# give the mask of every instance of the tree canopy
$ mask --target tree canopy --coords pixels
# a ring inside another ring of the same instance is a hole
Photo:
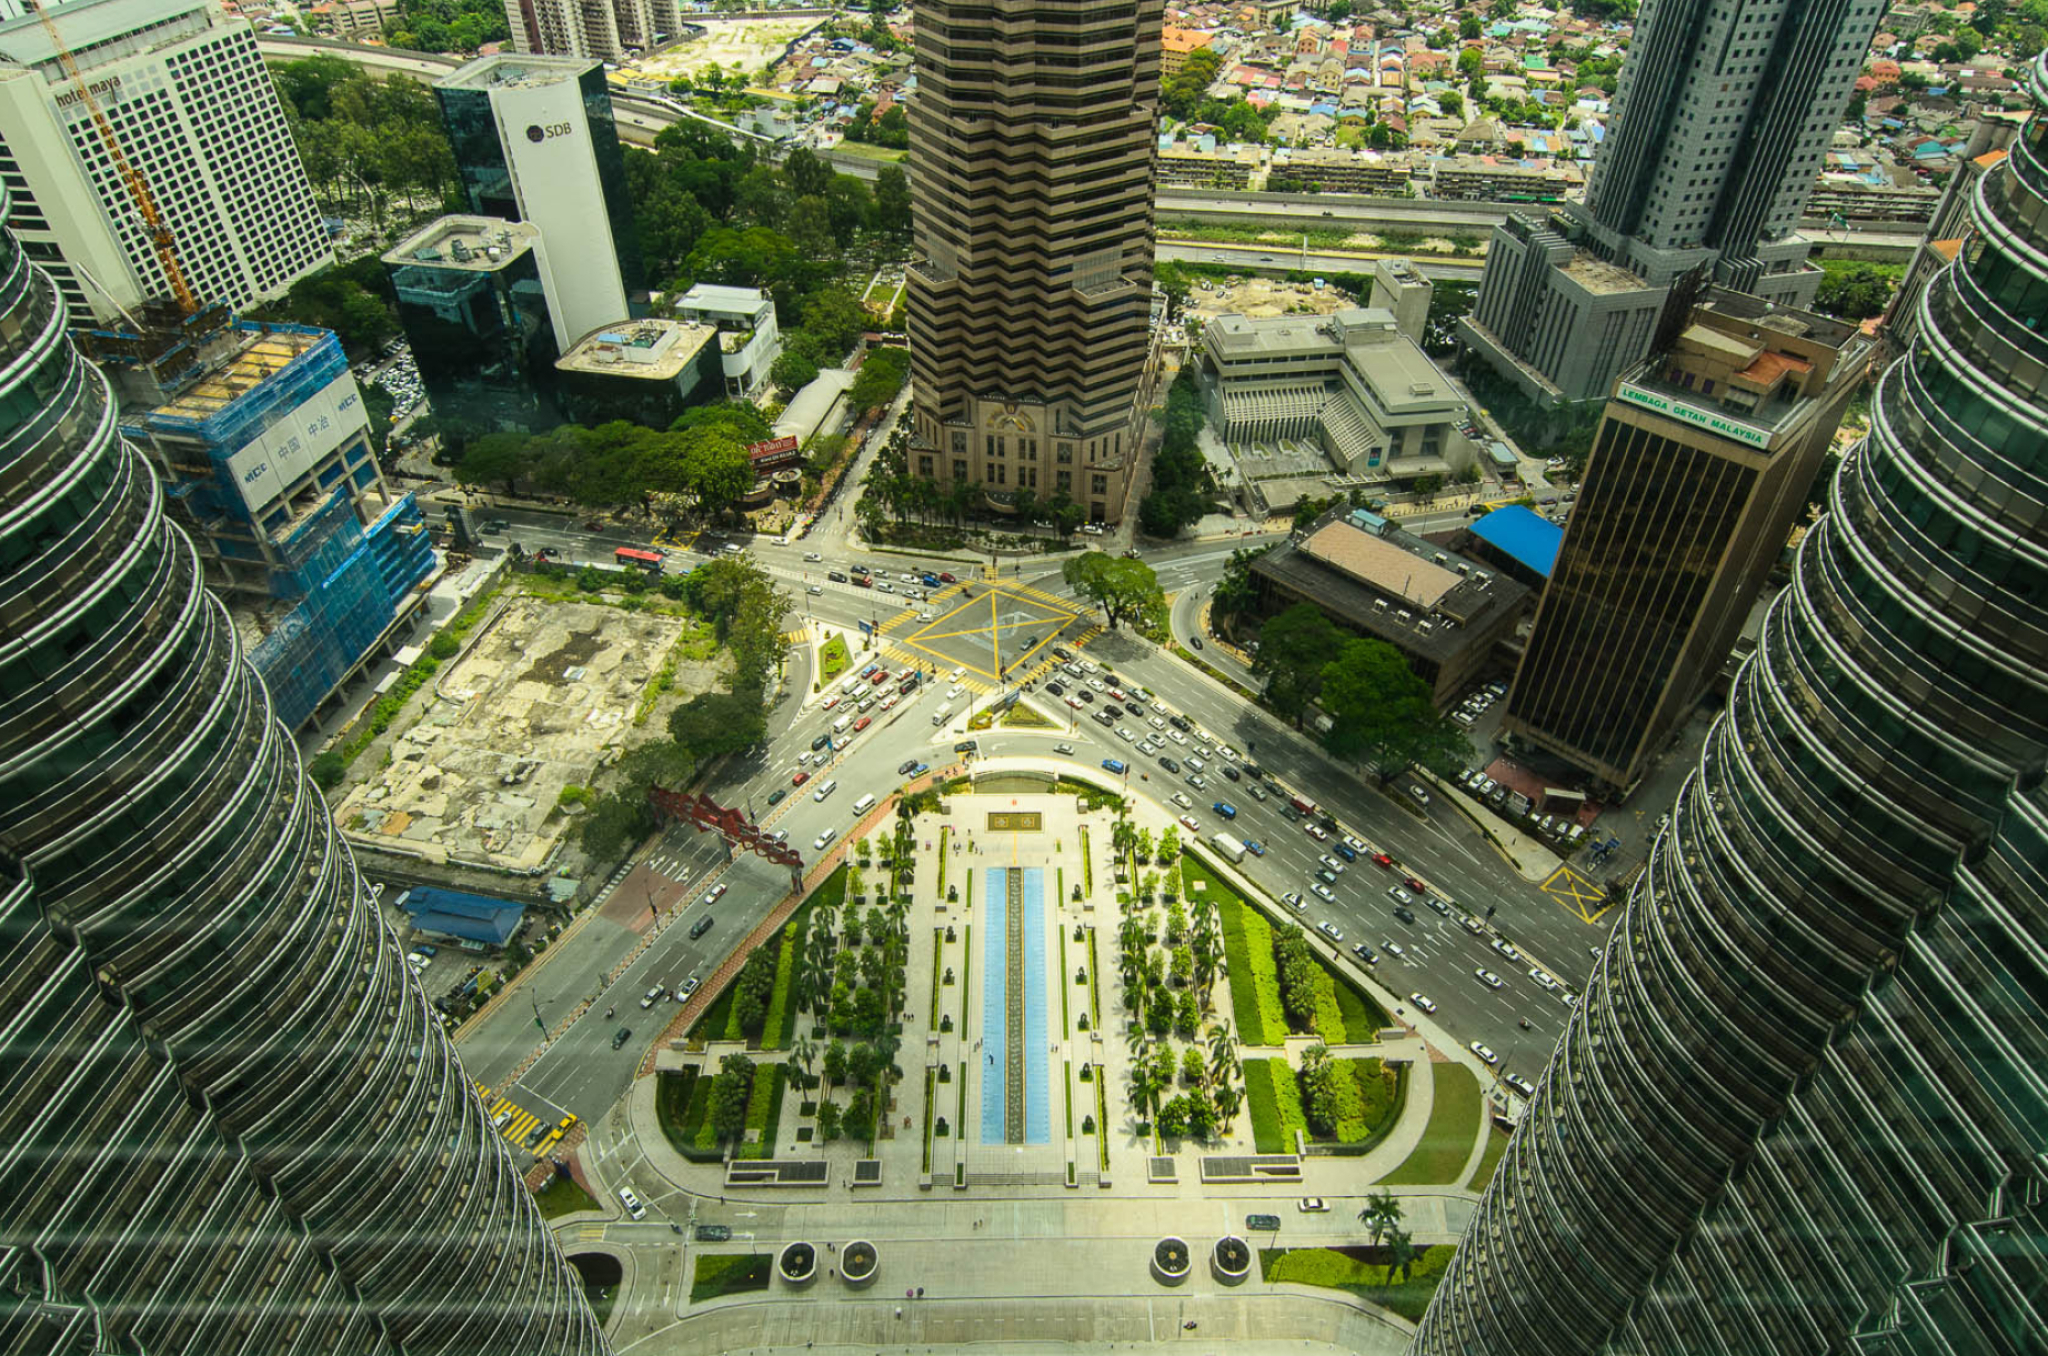
[[[1108,628],[1114,631],[1122,621],[1143,617],[1150,607],[1163,603],[1163,594],[1154,571],[1141,560],[1115,557],[1100,551],[1089,551],[1068,560],[1061,569],[1065,582],[1080,597],[1103,608]]]
[[[1207,419],[1197,379],[1190,366],[1184,366],[1167,392],[1162,443],[1152,462],[1152,487],[1139,504],[1139,528],[1149,536],[1170,538],[1199,520],[1209,507],[1211,475],[1197,442]]]
[[[1298,603],[1266,621],[1261,627],[1253,670],[1266,678],[1265,699],[1274,710],[1300,724],[1307,707],[1322,692],[1324,671],[1338,658],[1347,637],[1322,611],[1310,603]]]
[[[1455,724],[1438,714],[1428,686],[1412,672],[1405,658],[1394,647],[1376,639],[1349,639],[1322,672],[1321,706],[1333,722],[1323,741],[1334,756],[1371,762],[1385,781],[1415,763],[1439,770],[1454,767],[1470,753],[1469,743]]]
[[[751,489],[755,477],[744,447],[768,435],[766,423],[751,405],[739,404],[690,410],[667,432],[617,420],[594,428],[566,424],[539,434],[498,433],[472,440],[455,469],[458,482],[468,486],[514,485],[522,481],[541,492],[564,495],[587,508],[638,505],[655,495],[671,516],[709,518],[721,513]]]

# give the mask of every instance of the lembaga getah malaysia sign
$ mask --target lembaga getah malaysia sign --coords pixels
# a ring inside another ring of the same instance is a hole
[[[1671,418],[1696,425],[1714,433],[1760,449],[1768,449],[1769,434],[1625,382],[1618,387],[1619,398]]]

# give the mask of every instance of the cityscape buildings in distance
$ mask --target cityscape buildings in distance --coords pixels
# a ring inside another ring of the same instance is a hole
[[[170,523],[149,465],[117,432],[108,382],[65,337],[66,305],[10,232],[0,230],[1,479],[9,507],[0,543],[0,895],[0,1002],[9,1075],[0,1085],[0,1168],[9,1186],[0,1221],[0,1353],[319,1351],[596,1354],[607,1347],[582,1292],[380,916],[220,602],[204,588],[194,543]]]
[[[1651,0],[1641,8],[1621,71],[1608,132],[1597,153],[1583,203],[1569,203],[1543,220],[1518,212],[1494,230],[1473,312],[1459,322],[1459,337],[1481,360],[1535,401],[1553,403],[1604,398],[1616,377],[1648,354],[1664,304],[1677,280],[1697,269],[1734,290],[1795,307],[1811,306],[1821,277],[1796,229],[1885,7],[1881,0],[1822,0],[1818,3],[1759,6],[1735,0]]]
[[[1418,1331],[1418,1356],[1620,1356],[2037,1353],[2048,1324],[2048,951],[2041,942],[2048,904],[2048,558],[2048,353],[2037,327],[2048,301],[2048,53],[2027,69],[2033,112],[2005,160],[1980,178],[1962,250],[1920,296],[1918,338],[1878,381],[1868,436],[1846,460],[1746,663]]]
[[[1117,522],[1126,510],[1158,368],[1151,338],[1153,172],[1163,10],[1161,0],[1132,5],[1096,0],[1063,6],[986,5],[924,0],[915,5],[917,98],[909,103],[914,247],[906,283],[913,395],[909,470],[948,487],[976,487],[999,510],[1025,491],[1042,501],[1067,496],[1094,522]]]

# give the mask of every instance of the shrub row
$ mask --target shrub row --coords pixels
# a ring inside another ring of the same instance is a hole
[[[757,1141],[741,1146],[739,1156],[758,1159],[773,1157],[785,1085],[786,1067],[781,1064],[765,1064],[756,1068],[747,1108],[746,1123],[748,1130],[759,1132]]]
[[[1287,1026],[1280,1003],[1277,972],[1273,957],[1272,929],[1266,919],[1227,890],[1216,894],[1225,947],[1225,957],[1231,986],[1233,1010],[1240,1040],[1247,1045],[1262,1046],[1277,1045],[1283,1042]]]
[[[1307,1125],[1294,1072],[1284,1059],[1253,1058],[1242,1061],[1248,1108],[1252,1119],[1256,1150],[1261,1153],[1294,1153],[1294,1131],[1307,1132]]]

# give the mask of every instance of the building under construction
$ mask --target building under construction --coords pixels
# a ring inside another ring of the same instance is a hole
[[[192,537],[212,586],[228,603],[242,632],[244,650],[271,690],[278,718],[294,730],[312,720],[339,686],[369,661],[397,647],[425,597],[419,586],[437,566],[421,513],[411,494],[393,495],[374,459],[363,400],[335,334],[320,328],[232,320],[222,307],[204,307],[190,316],[166,304],[146,309],[131,325],[95,328],[83,342],[121,389],[123,432],[147,451],[164,483],[168,515]]]

